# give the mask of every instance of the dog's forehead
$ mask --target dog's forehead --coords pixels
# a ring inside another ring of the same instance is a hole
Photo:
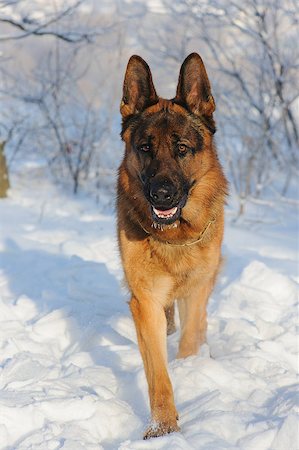
[[[190,133],[192,130],[192,122],[188,120],[188,118],[186,115],[175,113],[171,111],[160,111],[156,112],[142,115],[135,129],[134,137],[137,138],[143,137],[147,135],[151,135],[152,137],[159,136],[163,137],[170,136],[174,134],[181,135],[181,134]]]

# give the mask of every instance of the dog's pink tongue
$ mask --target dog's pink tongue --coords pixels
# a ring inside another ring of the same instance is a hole
[[[174,207],[168,210],[159,210],[155,208],[154,209],[155,213],[160,216],[167,216],[174,215],[176,213],[177,209],[177,207]]]

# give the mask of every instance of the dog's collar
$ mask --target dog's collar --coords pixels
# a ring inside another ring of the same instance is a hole
[[[213,218],[208,221],[197,239],[195,240],[179,244],[177,243],[173,243],[166,240],[162,240],[158,238],[156,238],[142,226],[142,224],[138,221],[140,225],[144,232],[154,239],[155,239],[162,243],[170,245],[176,247],[192,246],[193,245],[202,242],[208,230],[213,223],[215,223],[216,219],[217,218]]]

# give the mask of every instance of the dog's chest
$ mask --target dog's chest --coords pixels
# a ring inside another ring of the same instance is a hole
[[[202,252],[199,248],[183,247],[174,247],[164,244],[163,247],[159,247],[154,253],[153,260],[153,264],[162,265],[165,272],[167,272],[172,278],[180,283],[185,283],[190,279],[199,275],[199,273],[205,273],[209,271],[208,262],[205,257],[205,252]]]
[[[164,245],[152,253],[152,262],[160,271],[163,266],[163,272],[172,278],[172,291],[175,296],[180,296],[181,291],[183,291],[199,283],[205,278],[210,278],[217,269],[215,262],[211,260],[210,256],[212,256],[208,250],[198,247],[173,247]]]

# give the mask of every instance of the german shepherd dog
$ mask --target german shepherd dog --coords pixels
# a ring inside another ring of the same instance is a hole
[[[119,169],[117,202],[119,246],[126,280],[131,294],[130,307],[137,333],[138,342],[148,384],[152,421],[144,435],[145,439],[162,435],[179,430],[178,415],[175,405],[173,391],[167,369],[166,333],[174,330],[174,300],[177,300],[181,329],[181,333],[177,358],[183,358],[196,354],[200,346],[205,340],[207,324],[206,309],[208,298],[213,288],[221,259],[221,246],[224,224],[224,205],[227,192],[227,182],[218,159],[213,140],[215,125],[213,118],[215,106],[208,77],[201,57],[193,52],[185,60],[181,67],[175,99],[168,100],[158,97],[152,79],[150,68],[140,56],[131,56],[125,74],[121,106],[122,124],[122,138],[125,143],[125,154]]]

